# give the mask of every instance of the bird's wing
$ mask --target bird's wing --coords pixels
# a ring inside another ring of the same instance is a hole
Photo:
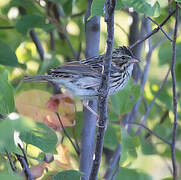
[[[79,77],[86,76],[96,77],[101,75],[100,72],[102,72],[102,64],[101,60],[99,60],[98,56],[96,59],[95,57],[86,60],[78,61],[74,61],[66,64],[62,66],[58,67],[54,69],[51,69],[48,74],[55,76],[68,77],[74,76],[78,75]]]

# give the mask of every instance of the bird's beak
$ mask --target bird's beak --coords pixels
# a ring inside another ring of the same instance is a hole
[[[131,63],[139,63],[141,61],[135,58],[133,58],[128,62]]]

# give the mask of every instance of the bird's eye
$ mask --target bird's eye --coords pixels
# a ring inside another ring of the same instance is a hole
[[[127,58],[124,56],[122,56],[122,59],[125,60]]]

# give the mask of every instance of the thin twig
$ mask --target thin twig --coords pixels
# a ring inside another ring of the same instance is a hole
[[[176,83],[175,67],[176,55],[176,41],[178,28],[179,16],[179,6],[177,2],[176,4],[176,19],[174,33],[173,42],[172,47],[173,45],[172,63],[171,68],[172,82],[173,100],[173,108],[174,116],[173,129],[172,138],[171,151],[171,155],[173,170],[173,179],[176,180],[177,178],[177,172],[176,161],[175,152],[175,148],[177,133],[178,120],[177,107],[177,100]]]
[[[9,152],[5,149],[4,149],[8,158],[11,168],[15,173],[16,171],[16,166],[15,168],[14,164],[11,159]]]
[[[61,125],[61,129],[62,128],[64,133],[71,143],[79,157],[80,153],[78,146],[77,148],[76,146],[72,140],[64,127],[64,126],[58,113],[56,112],[55,112]]]
[[[0,29],[14,29],[16,27],[14,26],[0,26]]]
[[[115,180],[115,178],[117,174],[120,170],[121,169],[118,163],[117,166],[117,167],[113,173],[112,178],[111,176],[111,180]]]
[[[152,47],[152,39],[150,39],[152,38],[148,39],[148,45],[149,51],[146,56],[146,64],[143,71],[142,75],[140,89],[141,87],[141,94],[139,98],[136,103],[132,109],[131,113],[130,114],[127,118],[127,121],[132,122],[134,121],[134,117],[135,118],[138,111],[139,106],[141,101],[143,97],[144,90],[147,78],[150,65],[152,53],[153,52]],[[148,20],[148,19],[144,18],[142,23],[145,27],[147,33],[151,28],[150,23]],[[129,132],[129,123],[128,126],[126,128]]]
[[[121,153],[121,146],[119,143],[116,148],[109,164],[109,166],[106,172],[105,171],[104,179],[108,180],[112,180],[111,179],[113,172],[114,169],[116,165],[119,161]]]
[[[129,37],[129,35],[124,28],[117,23],[114,24],[119,27],[121,30],[122,32],[123,30],[123,32],[127,37],[128,39]]]
[[[160,30],[160,28],[158,27],[156,28],[149,33],[144,37],[142,39],[138,40],[133,44],[129,46],[130,48],[131,49],[137,45],[143,42],[147,39],[149,38],[154,34]],[[171,12],[159,26],[162,27],[170,18],[175,12],[177,10],[175,10]]]
[[[172,40],[163,29],[159,24],[150,17],[147,17],[148,19],[158,26],[163,33],[165,35],[168,40],[172,42]]]
[[[43,61],[44,59],[44,50],[40,40],[39,39],[35,31],[34,30],[30,30],[30,32],[29,33],[36,47],[41,60]]]
[[[23,169],[28,180],[34,180],[34,178],[29,167],[28,166],[25,159],[23,159],[25,158],[20,155],[16,154],[16,156],[20,163]]]
[[[150,129],[146,126],[144,124],[133,122],[128,122],[128,124],[130,124],[140,126],[147,130],[148,132],[156,137],[162,141],[170,146],[171,144],[171,143],[157,134]]]
[[[50,15],[50,21],[52,21],[57,27],[56,29],[58,33],[60,38],[64,38],[66,41],[68,45],[69,46],[72,53],[75,59],[77,59],[77,53],[74,48],[72,43],[68,35],[65,27],[61,24],[60,16],[61,12],[60,14],[60,9],[55,3],[51,2],[52,5],[50,6],[53,6],[53,15]]]
[[[25,160],[28,166],[29,166],[29,165],[26,154],[24,150],[18,142],[18,146],[21,150],[23,154]]]
[[[97,133],[96,143],[95,154],[95,160],[94,158],[91,174],[89,180],[96,180],[97,178],[98,173],[100,165],[102,152],[103,148],[104,136],[107,124],[107,119],[108,119],[107,115],[108,109],[107,105],[108,99],[108,91],[109,85],[110,73],[112,58],[112,53],[114,38],[114,11],[116,4],[116,0],[106,0],[105,5],[106,12],[105,16],[105,20],[107,23],[107,34],[108,32],[107,39],[107,47],[106,54],[104,60],[104,71],[102,75],[101,83],[99,89],[100,94],[99,95],[99,113],[100,111],[99,125]]]
[[[152,100],[150,104],[148,105],[145,113],[142,117],[140,123],[143,124],[144,124],[149,113],[156,99],[160,93],[164,86],[166,82],[171,69],[172,68],[169,68],[167,73],[164,79],[161,84],[159,89]],[[137,137],[138,136],[141,130],[141,126],[140,129],[139,127],[136,133]]]

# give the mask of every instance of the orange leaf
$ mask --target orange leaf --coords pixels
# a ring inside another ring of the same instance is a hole
[[[54,155],[54,159],[56,164],[61,168],[66,170],[71,169],[72,169],[72,165],[70,160],[70,156],[67,148],[65,145],[59,144],[61,145],[58,145],[56,149],[57,149],[58,155]]]
[[[33,89],[35,90],[29,90],[17,95],[15,98],[15,104],[18,112],[23,115],[26,116],[30,117],[34,120],[38,122],[44,122],[55,130],[61,130],[61,126],[58,118],[54,111],[50,108],[47,108],[46,105],[47,101],[48,102],[52,95],[49,93],[45,91],[39,90]],[[70,127],[74,125],[73,121],[74,121],[75,114],[75,110],[74,109],[74,115],[72,109],[72,114],[69,116],[60,115],[61,120],[64,126],[66,127]]]
[[[32,176],[36,179],[37,178],[41,177],[46,166],[46,164],[44,161],[43,163],[33,166],[30,168]]]

